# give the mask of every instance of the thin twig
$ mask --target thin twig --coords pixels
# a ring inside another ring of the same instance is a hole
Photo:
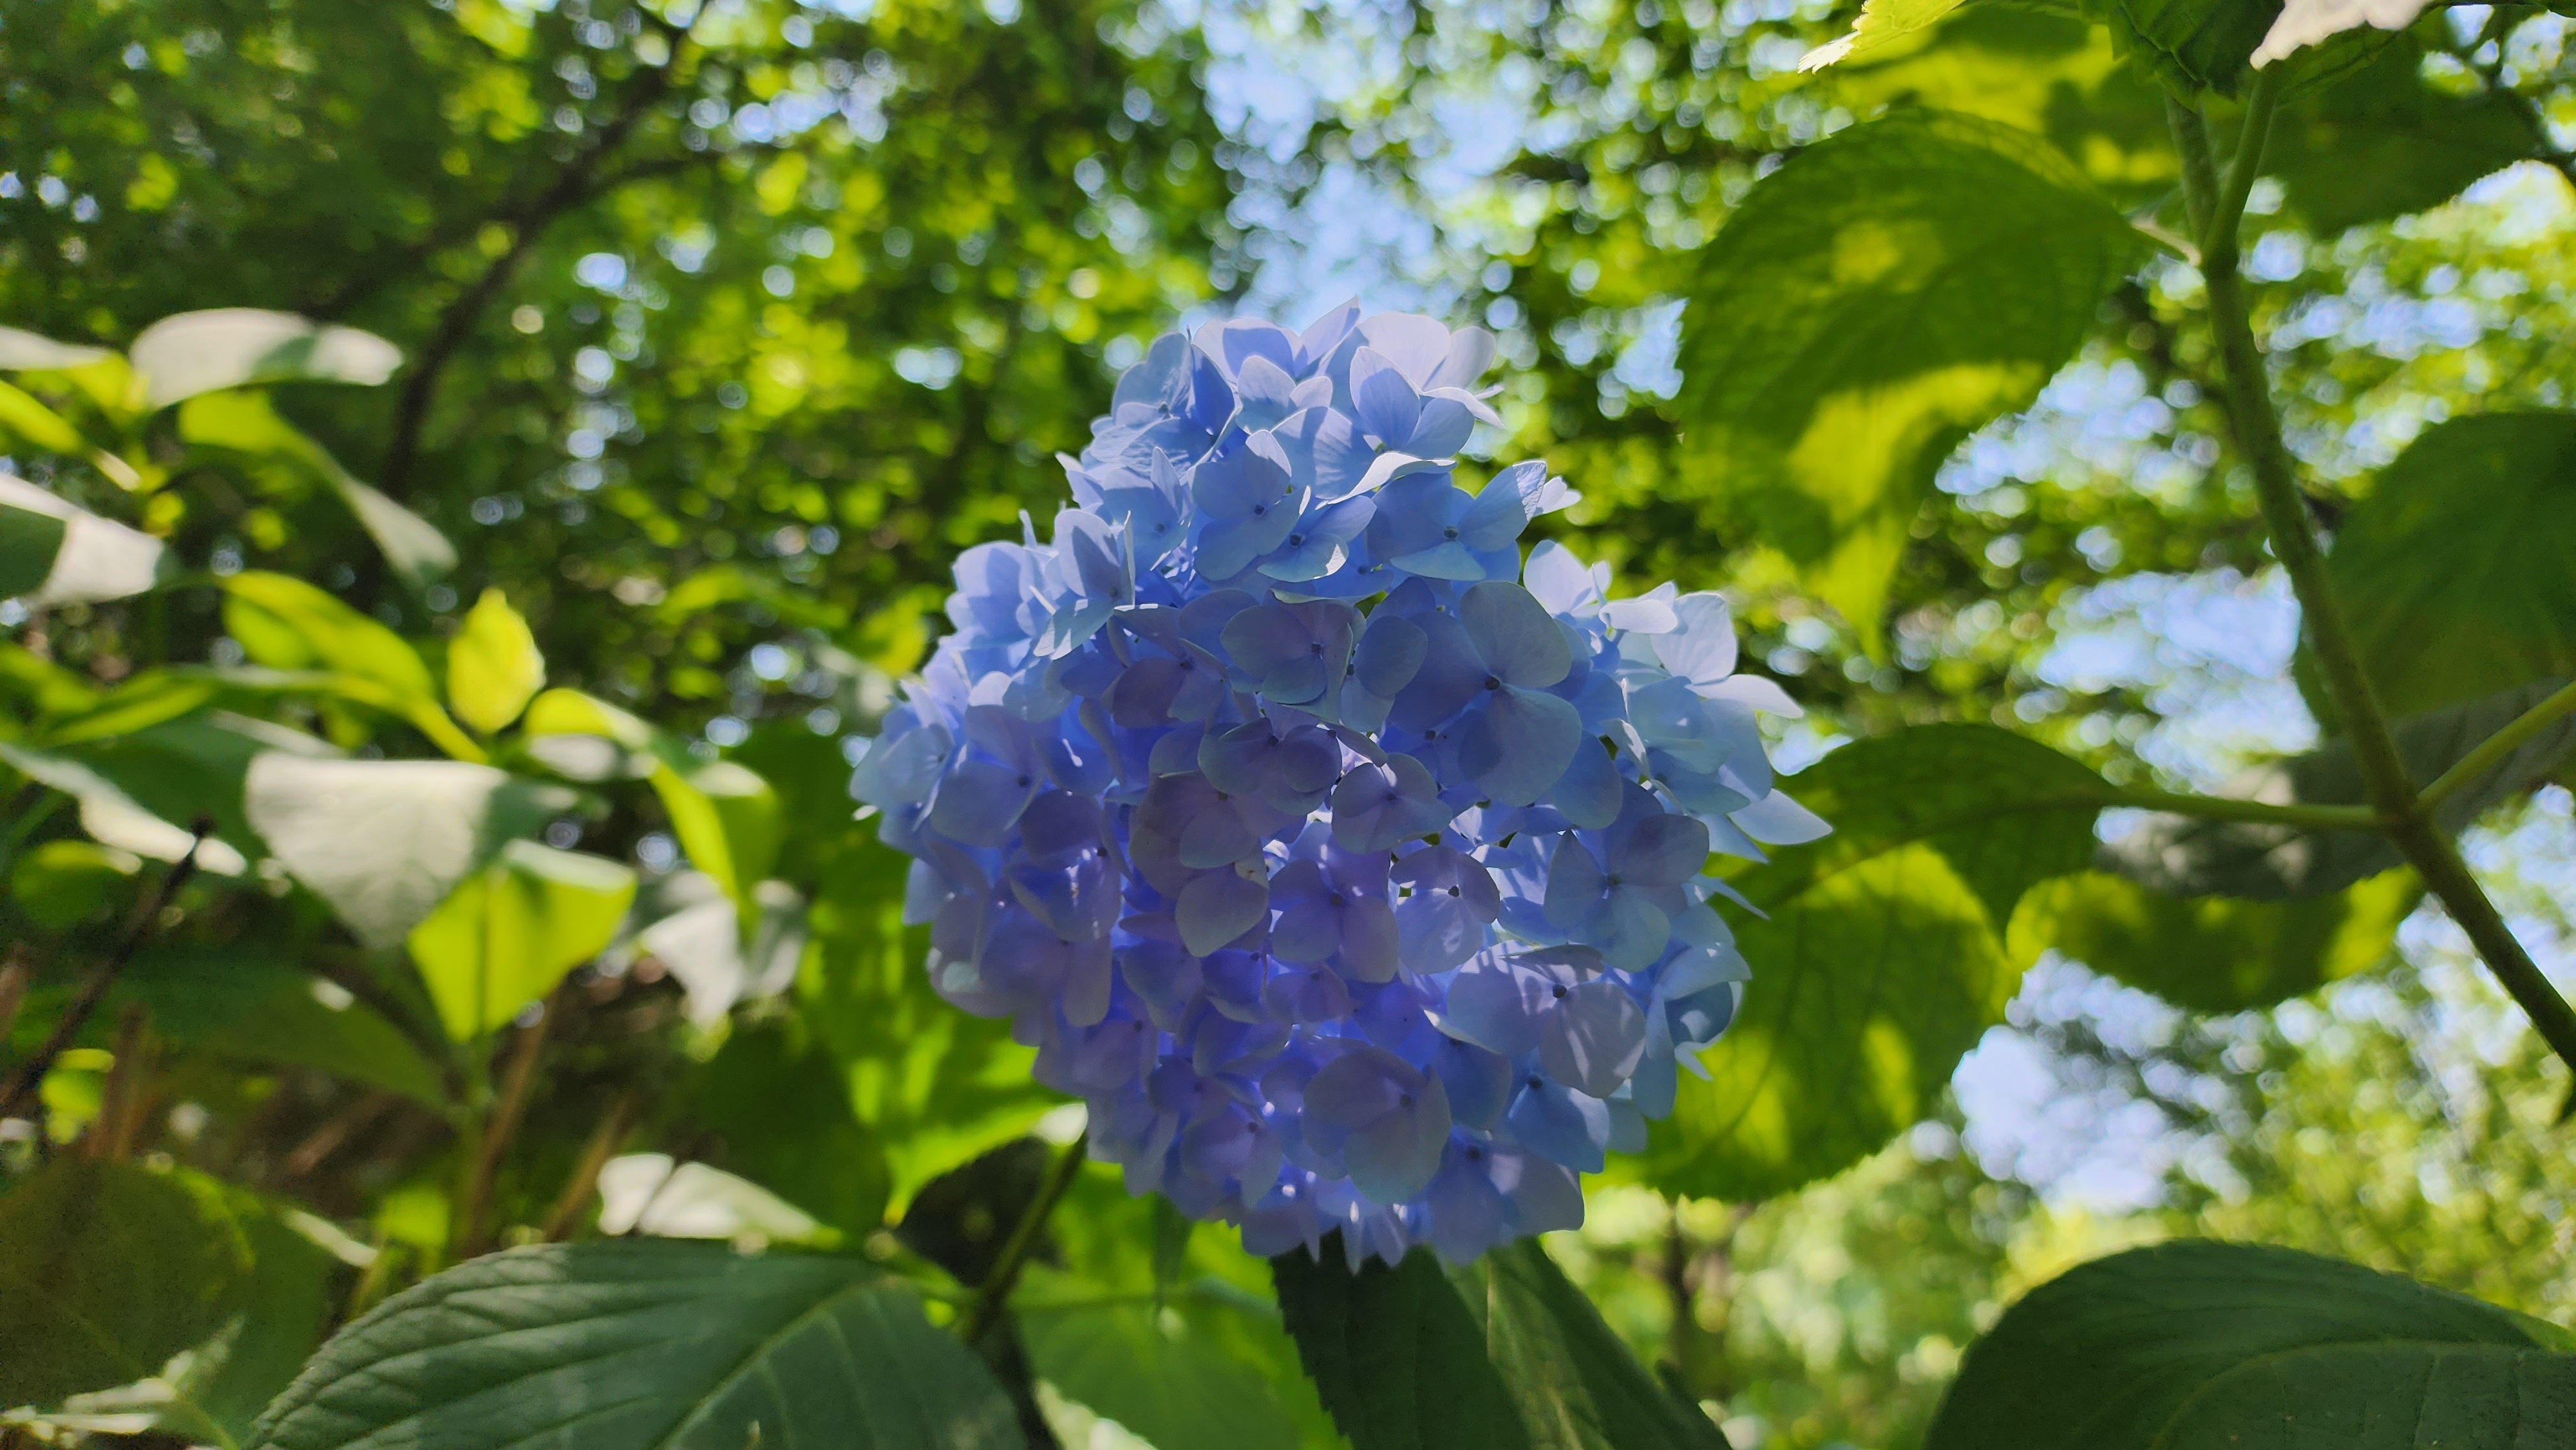
[[[24,999],[32,974],[26,963],[26,953],[23,945],[13,944],[8,950],[5,962],[0,962],[0,1044],[6,1044]]]
[[[2369,806],[2325,805],[2281,805],[2261,801],[2172,792],[2149,788],[2131,788],[2121,792],[2118,805],[2216,820],[2275,825],[2317,830],[2372,829],[2379,824],[2379,814]]]
[[[198,869],[199,848],[212,831],[212,822],[201,818],[193,827],[191,847],[164,877],[161,887],[135,919],[114,953],[91,974],[39,1049],[12,1074],[0,1092],[0,1118],[13,1117],[102,1002],[118,976],[148,936],[152,928]]]
[[[620,1092],[586,1143],[573,1175],[568,1179],[543,1227],[544,1239],[558,1243],[569,1236],[596,1193],[599,1175],[627,1133],[639,1101],[637,1091],[632,1086]]]
[[[402,1101],[400,1095],[378,1089],[364,1095],[322,1123],[291,1151],[283,1161],[283,1174],[288,1181],[308,1176],[360,1129],[366,1127]]]
[[[997,1260],[958,1323],[958,1335],[969,1347],[980,1343],[999,1318],[1009,1296],[1049,1216],[1071,1186],[1087,1156],[1088,1131],[1087,1127],[1059,1156],[1046,1179],[1004,1245]]]
[[[2572,683],[2537,704],[2479,744],[2423,790],[2416,803],[2419,810],[2429,816],[2441,802],[2484,775],[2541,732],[2576,710],[2576,683]]]
[[[551,1002],[536,1021],[520,1029],[513,1041],[500,1093],[475,1152],[457,1237],[457,1259],[472,1258],[486,1249],[490,1201],[501,1158],[523,1114],[544,1039],[556,1013]]]
[[[2354,754],[2365,792],[2387,834],[2555,1052],[2576,1068],[2576,1013],[2527,954],[2450,841],[2425,814],[2342,612],[2271,397],[2270,386],[2237,265],[2236,212],[2213,189],[2214,168],[2205,126],[2196,108],[2169,98],[2168,110],[2196,222],[2228,221],[2225,234],[2203,231],[2203,277],[2213,329],[2219,341],[2228,417],[2251,468],[2272,546],[2301,606],[2304,631]],[[2260,164],[2268,121],[2289,67],[2275,65],[2259,77],[2229,184],[2230,197]]]
[[[141,1118],[147,1071],[143,1006],[130,1002],[122,1012],[110,1067],[102,1086],[99,1110],[83,1139],[83,1155],[93,1160],[118,1161],[130,1156]]]

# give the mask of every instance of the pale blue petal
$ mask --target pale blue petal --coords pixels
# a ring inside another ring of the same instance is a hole
[[[1425,1191],[1435,1175],[1453,1123],[1440,1078],[1426,1075],[1405,1102],[1370,1124],[1351,1133],[1342,1153],[1351,1183],[1363,1193],[1383,1204],[1404,1203]]]
[[[1433,396],[1421,400],[1416,424],[1403,445],[1406,452],[1425,458],[1452,457],[1467,443],[1478,420],[1474,408],[1454,397]]]
[[[1504,683],[1543,690],[1565,679],[1572,666],[1572,651],[1564,629],[1529,591],[1514,583],[1491,581],[1473,585],[1461,598],[1457,617],[1488,669]]]
[[[1652,886],[1674,886],[1702,872],[1709,856],[1709,831],[1703,823],[1689,816],[1665,814],[1648,817],[1635,823],[1619,837],[1611,852],[1611,869],[1631,883]]]
[[[1382,612],[1373,616],[1362,633],[1352,664],[1358,679],[1374,694],[1392,698],[1411,682],[1425,660],[1429,641],[1422,629],[1410,620]]]
[[[1561,929],[1572,927],[1583,921],[1600,901],[1606,885],[1607,875],[1589,848],[1570,831],[1560,836],[1549,866],[1543,909],[1547,922]]]
[[[1458,763],[1492,800],[1509,805],[1528,805],[1547,795],[1564,773],[1584,739],[1579,714],[1569,702],[1540,691],[1508,686],[1488,693],[1485,705],[1470,716],[1461,732]]]
[[[1486,958],[1462,968],[1450,981],[1441,1015],[1442,1029],[1450,1035],[1508,1057],[1518,1057],[1537,1048],[1541,1033],[1541,1019],[1553,985],[1539,974],[1519,971]]]
[[[1383,447],[1404,448],[1413,435],[1421,410],[1421,401],[1415,389],[1383,354],[1364,346],[1353,355],[1349,377],[1356,418],[1364,434],[1373,436]]]
[[[1541,1027],[1538,1049],[1542,1064],[1554,1078],[1595,1098],[1607,1098],[1635,1069],[1645,1046],[1645,1012],[1628,992],[1608,981],[1595,981],[1571,988],[1565,997],[1558,1000]]]
[[[1817,840],[1830,833],[1831,827],[1822,818],[1777,790],[1731,813],[1731,819],[1754,840],[1771,845],[1797,845]]]
[[[1185,945],[1194,955],[1205,957],[1249,931],[1268,916],[1268,887],[1256,872],[1249,876],[1231,868],[1202,872],[1180,892],[1175,917]]]
[[[1370,897],[1350,902],[1339,914],[1339,964],[1348,978],[1365,983],[1384,983],[1394,980],[1402,963],[1397,924],[1392,906],[1385,899]]]
[[[1388,313],[1371,316],[1358,323],[1359,338],[1393,364],[1415,388],[1430,386],[1448,359],[1452,340],[1448,327],[1434,318],[1413,314]]]
[[[1617,819],[1621,805],[1624,779],[1610,753],[1600,748],[1597,739],[1587,738],[1579,742],[1566,770],[1549,794],[1549,801],[1577,827],[1600,830]]]
[[[1655,636],[1651,645],[1658,660],[1675,676],[1696,685],[1713,684],[1732,673],[1737,659],[1737,640],[1728,604],[1722,594],[1702,591],[1680,596],[1672,605],[1679,624],[1673,631]]]
[[[1034,774],[994,762],[969,760],[955,767],[941,782],[930,811],[930,827],[953,840],[973,846],[998,846],[1007,838],[1025,806],[1034,796],[1038,783]]]
[[[1505,1119],[1515,1141],[1532,1152],[1578,1172],[1600,1172],[1605,1166],[1610,1121],[1605,1103],[1555,1083],[1539,1080],[1535,1087],[1525,1083]]]

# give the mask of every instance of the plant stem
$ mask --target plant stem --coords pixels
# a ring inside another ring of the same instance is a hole
[[[637,1092],[630,1087],[619,1094],[588,1140],[572,1176],[566,1183],[542,1228],[546,1241],[558,1243],[569,1236],[596,1192],[599,1175],[628,1130],[637,1105]]]
[[[2186,200],[2202,233],[2202,270],[2212,326],[2219,344],[2226,411],[2240,451],[2249,461],[2272,546],[2300,603],[2304,629],[2381,826],[2556,1053],[2576,1068],[2576,1014],[2523,949],[2455,849],[2424,812],[2343,617],[2276,413],[2237,262],[2242,196],[2259,166],[2270,118],[2289,67],[2273,66],[2259,76],[2225,197],[2218,195],[2206,128],[2196,108],[2168,97],[2168,112],[2184,172]]]
[[[556,1012],[551,1001],[537,1021],[520,1029],[512,1043],[500,1093],[477,1146],[461,1212],[456,1247],[458,1262],[475,1256],[489,1247],[487,1240],[491,1196],[500,1159],[523,1114],[543,1042]]]
[[[2530,739],[2576,710],[2576,683],[2572,683],[2532,707],[2474,748],[2423,790],[2416,803],[2420,812],[2430,815],[2441,802],[2497,766]]]
[[[181,890],[197,871],[198,848],[212,832],[211,822],[202,819],[194,826],[191,848],[166,874],[160,888],[138,914],[114,953],[91,974],[39,1049],[0,1086],[0,1119],[14,1116],[105,998],[111,986]]]
[[[958,1321],[958,1336],[971,1347],[979,1343],[999,1318],[1010,1293],[1049,1216],[1071,1186],[1087,1155],[1088,1128],[1061,1153],[1040,1189],[1004,1245],[995,1265]]]
[[[2369,806],[2321,805],[2283,805],[2260,801],[2172,792],[2149,788],[2132,788],[2122,791],[2115,804],[2207,819],[2323,830],[2367,830],[2380,825],[2379,813]]]

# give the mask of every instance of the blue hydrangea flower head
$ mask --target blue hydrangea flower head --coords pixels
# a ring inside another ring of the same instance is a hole
[[[1478,422],[1499,422],[1479,390],[1495,340],[1415,315],[1363,316],[1352,302],[1300,332],[1247,319],[1162,338],[1122,378],[1083,455],[1062,460],[1073,497],[1041,544],[1036,525],[960,556],[947,634],[861,761],[852,789],[880,812],[883,840],[912,856],[906,919],[930,925],[930,981],[961,1009],[1010,1019],[1044,1083],[1087,1101],[1093,1153],[1194,1216],[1239,1224],[1250,1251],[1271,1255],[1341,1230],[1357,1261],[1425,1244],[1460,1262],[1515,1238],[1581,1222],[1581,1178],[1673,1109],[1678,1078],[1735,1018],[1750,971],[1710,898],[1730,893],[1705,871],[1713,852],[1747,857],[1823,834],[1824,824],[1775,789],[1755,716],[1799,712],[1773,682],[1741,673],[1724,596],[1673,589],[1613,599],[1611,573],[1548,541],[1522,549],[1529,523],[1579,497],[1537,461],[1507,466],[1470,492],[1455,464]]]

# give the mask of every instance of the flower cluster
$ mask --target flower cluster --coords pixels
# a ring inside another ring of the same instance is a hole
[[[1490,334],[1345,305],[1302,333],[1248,320],[1163,338],[1122,379],[1082,458],[1063,460],[1076,504],[1056,514],[1050,539],[980,544],[958,560],[949,634],[861,762],[853,790],[882,812],[882,839],[912,856],[908,919],[930,924],[933,985],[966,1011],[1011,1018],[1044,1083],[1088,1100],[1092,1151],[1191,1215],[1241,1224],[1248,1249],[1270,1255],[1339,1228],[1357,1259],[1427,1242],[1452,1260],[1581,1219],[1580,1178],[1673,1106],[1677,1073],[1733,1019],[1748,970],[1710,898],[1709,855],[1813,838],[1824,826],[1774,789],[1754,713],[1797,713],[1775,684],[1735,672],[1736,640],[1724,598],[1711,592],[1610,599],[1608,573],[1547,542],[1521,554],[1526,526],[1577,497],[1538,462],[1508,466],[1471,494],[1454,481],[1453,458],[1491,411],[1474,387],[1495,353]]]

